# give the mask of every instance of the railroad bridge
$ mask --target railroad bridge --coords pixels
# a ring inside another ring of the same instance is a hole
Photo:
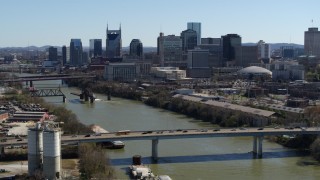
[[[46,88],[36,89],[33,84],[33,81],[38,81],[57,80],[76,79],[91,78],[95,79],[97,77],[94,75],[80,75],[60,74],[54,74],[50,75],[45,75],[27,76],[23,76],[13,79],[2,80],[1,82],[4,83],[21,82],[25,82],[29,87],[29,91],[31,96],[34,97],[44,97],[55,96],[59,96],[63,97],[63,101],[64,103],[66,101],[66,97],[61,90],[60,87],[54,88]],[[83,89],[81,94],[77,96],[80,96],[80,99],[84,99],[88,101],[90,97],[90,102],[94,102],[95,98],[92,92],[88,89]]]

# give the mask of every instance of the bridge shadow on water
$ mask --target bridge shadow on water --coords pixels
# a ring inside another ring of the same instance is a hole
[[[247,153],[239,153],[225,154],[203,155],[199,155],[177,156],[167,156],[159,157],[158,161],[157,162],[153,161],[151,156],[147,157],[142,157],[141,161],[145,164],[161,164],[180,163],[184,163],[205,162],[231,161],[240,160],[247,160],[258,159],[258,155],[251,153],[253,152],[249,152]],[[284,158],[295,157],[302,157],[310,155],[310,151],[298,151],[293,150],[289,151],[284,151],[268,152],[264,152],[263,155],[262,159]],[[131,165],[132,163],[132,158],[119,158],[115,159],[111,159],[111,163],[116,166],[127,165]]]

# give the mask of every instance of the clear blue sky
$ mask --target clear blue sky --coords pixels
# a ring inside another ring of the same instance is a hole
[[[181,31],[186,29],[188,22],[202,22],[202,37],[218,37],[230,33],[238,33],[242,38],[242,42],[256,42],[261,39],[269,43],[282,42],[303,44],[304,38],[304,31],[311,26],[320,27],[320,0],[267,0],[263,1],[257,0],[1,0],[0,13],[0,47],[13,47],[33,45],[37,46],[50,45],[60,46],[69,44],[71,38],[81,38],[83,45],[88,47],[89,39],[100,38],[105,43],[107,22],[110,29],[118,29],[120,22],[122,27],[122,45],[127,47],[133,38],[139,38],[145,46],[156,46],[156,40],[161,29],[165,35],[171,34],[180,35]]]

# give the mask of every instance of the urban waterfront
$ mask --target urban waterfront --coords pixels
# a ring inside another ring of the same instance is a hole
[[[310,158],[303,153],[285,148],[280,145],[264,140],[263,147],[263,159],[255,159],[252,155],[252,137],[232,138],[187,139],[159,141],[159,162],[153,163],[151,159],[151,141],[133,141],[125,142],[126,145],[124,149],[116,150],[106,150],[117,172],[118,179],[129,179],[127,173],[128,167],[132,161],[132,156],[138,154],[143,157],[142,162],[150,166],[155,174],[168,174],[174,179],[280,179],[284,179],[289,177],[293,179],[316,179],[320,178],[320,167],[312,165],[302,165],[304,161],[308,161]],[[107,101],[107,96],[101,94],[97,94],[97,100],[93,104],[81,102],[78,97],[70,94],[72,92],[80,92],[75,88],[62,87],[62,90],[67,97],[67,103],[64,104],[61,97],[53,97],[45,98],[47,102],[53,103],[57,105],[61,105],[74,112],[82,123],[89,125],[96,124],[109,131],[128,130],[151,130],[174,129],[205,128],[212,128],[212,125],[207,123],[181,115],[160,109],[149,107],[140,102],[127,100],[113,97],[111,101]],[[45,82],[35,82],[35,87],[46,86],[58,86],[61,81],[49,81]]]

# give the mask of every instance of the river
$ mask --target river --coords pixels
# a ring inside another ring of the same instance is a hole
[[[150,166],[154,174],[167,174],[173,179],[179,180],[182,179],[202,180],[213,179],[240,179],[251,180],[259,179],[264,180],[290,178],[290,180],[299,179],[320,179],[320,167],[312,165],[304,166],[299,164],[309,159],[307,155],[301,152],[288,149],[281,146],[281,145],[264,140],[263,145],[263,159],[257,159],[252,156],[252,137],[220,137],[218,138],[184,139],[172,140],[160,140],[158,147],[159,159],[157,163],[153,163],[151,159],[151,141],[131,141],[125,142],[125,148],[118,150],[106,150],[109,156],[119,179],[129,179],[127,172],[129,166],[132,162],[132,156],[139,154],[143,157],[142,162]],[[201,121],[168,111],[147,106],[140,102],[117,98],[112,97],[112,101],[107,101],[107,96],[100,94],[96,94],[98,100],[91,104],[81,102],[78,97],[70,94],[72,92],[81,92],[75,88],[69,88],[64,86],[61,89],[67,97],[67,103],[62,103],[62,97],[49,97],[44,99],[48,102],[63,106],[72,111],[76,114],[81,122],[85,124],[96,124],[109,131],[126,130],[144,130],[198,128],[212,128],[212,125]],[[45,82],[35,82],[35,87],[46,86],[58,86],[61,81],[49,81]]]

